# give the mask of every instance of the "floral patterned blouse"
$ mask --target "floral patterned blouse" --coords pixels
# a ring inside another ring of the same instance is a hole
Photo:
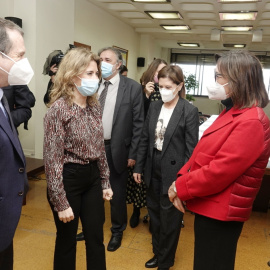
[[[101,183],[103,189],[111,188],[109,180],[109,169],[106,157],[104,143],[103,130],[100,109],[99,105],[93,105],[82,108],[74,103],[70,106],[63,97],[54,102],[46,114],[44,120],[44,162],[48,188],[49,197],[56,211],[62,211],[68,209],[69,205],[64,188],[62,175],[64,163],[73,163],[86,164],[90,161],[96,161],[100,171]]]

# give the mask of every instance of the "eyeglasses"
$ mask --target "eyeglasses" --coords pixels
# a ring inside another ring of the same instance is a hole
[[[220,73],[216,73],[216,71],[214,74],[215,82],[217,78],[221,78],[225,76],[224,75]]]

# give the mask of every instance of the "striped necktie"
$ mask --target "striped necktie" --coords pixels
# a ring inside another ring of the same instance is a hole
[[[107,94],[109,85],[110,83],[110,81],[105,81],[104,83],[105,87],[102,92],[99,98],[99,100],[101,107],[101,114],[103,114],[104,107]]]

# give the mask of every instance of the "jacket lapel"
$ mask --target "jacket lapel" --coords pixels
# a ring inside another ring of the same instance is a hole
[[[8,121],[2,110],[0,108],[0,126],[2,126],[4,132],[6,133],[17,152],[21,158],[25,166],[25,160],[22,148],[21,147],[18,137],[16,129],[13,124],[13,123],[9,109],[7,105],[7,102],[4,96],[3,95],[2,102],[3,100],[3,104],[8,114],[10,120],[10,124]]]
[[[156,103],[153,109],[153,113],[151,118],[150,119],[149,124],[150,144],[150,149],[154,149],[155,139],[155,135],[156,127],[160,113],[163,103],[160,99],[160,101],[152,101]],[[151,150],[151,156],[153,152]]]
[[[125,90],[126,86],[125,88],[126,83],[125,83],[123,78],[120,74],[119,77],[120,75],[120,80],[118,89],[116,101],[114,113],[113,120],[113,126],[114,124],[119,110],[124,94]]]
[[[207,135],[218,130],[223,127],[227,125],[233,121],[235,115],[240,114],[241,114],[247,110],[248,109],[244,109],[238,110],[240,109],[231,108],[227,113],[225,108],[219,116],[213,123],[204,133],[202,137]]]
[[[183,112],[184,104],[183,100],[180,97],[175,107],[170,120],[169,121],[164,137],[164,141],[162,149],[162,155],[164,154],[168,146],[172,136],[181,118]]]

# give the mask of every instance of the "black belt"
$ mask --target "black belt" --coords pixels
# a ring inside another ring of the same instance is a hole
[[[104,144],[107,145],[109,145],[111,142],[111,140],[104,140]]]

